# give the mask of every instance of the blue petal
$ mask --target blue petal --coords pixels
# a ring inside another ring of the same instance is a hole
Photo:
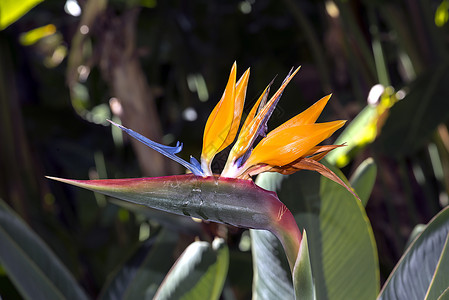
[[[188,162],[174,155],[178,153],[182,150],[183,144],[178,141],[175,147],[173,147],[160,144],[153,141],[132,130],[127,128],[112,121],[108,120],[111,124],[119,128],[146,145],[164,155],[179,163],[191,171],[195,175],[200,176],[204,176],[204,173],[199,162],[195,158],[191,157],[191,163]]]
[[[190,164],[199,169],[202,170],[201,164],[199,162],[195,157],[191,156],[190,157]]]

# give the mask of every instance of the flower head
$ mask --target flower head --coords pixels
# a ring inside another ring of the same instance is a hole
[[[272,81],[265,89],[248,114],[239,131],[249,77],[250,69],[246,70],[239,80],[236,80],[237,66],[234,62],[224,93],[207,120],[203,136],[203,144],[200,164],[193,156],[188,163],[175,155],[182,150],[182,143],[178,142],[175,147],[164,146],[154,142],[133,131],[113,122],[110,122],[150,147],[180,163],[197,176],[212,176],[211,164],[216,154],[223,150],[235,141],[220,177],[247,179],[263,172],[277,172],[283,174],[291,174],[301,169],[314,170],[340,184],[344,186],[354,194],[350,188],[337,176],[325,166],[318,162],[332,150],[343,145],[318,145],[346,123],[342,120],[322,123],[315,123],[332,95],[325,96],[306,110],[287,121],[273,130],[267,133],[267,123],[281,97],[284,90],[300,68],[292,69],[283,81],[279,89],[268,99]],[[258,143],[258,137],[262,137]]]

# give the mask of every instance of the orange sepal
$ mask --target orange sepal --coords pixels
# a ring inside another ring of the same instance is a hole
[[[221,151],[231,144],[234,140],[237,134],[239,127],[243,110],[245,99],[248,82],[250,73],[250,69],[248,68],[238,81],[235,88],[234,113],[232,122],[228,133],[223,143],[217,152]]]
[[[236,63],[234,62],[231,71],[228,82],[222,97],[216,106],[215,106],[206,123],[203,138],[203,144],[201,158],[202,167],[205,172],[210,171],[210,163],[226,139],[232,125],[232,122],[234,118],[235,96],[236,74]]]
[[[227,164],[230,164],[241,155],[237,155],[244,152],[246,148],[247,150],[250,145],[250,141],[247,137],[249,133],[249,125],[254,118],[258,109],[258,107],[266,101],[270,89],[270,85],[268,85],[263,92],[259,98],[253,106],[251,110],[247,116],[241,128],[240,133],[237,140],[235,144],[232,148],[228,157]]]
[[[290,119],[284,123],[272,131],[274,132],[279,131],[289,127],[300,125],[310,124],[314,124],[318,118],[328,102],[332,94],[330,94],[319,100],[307,109],[301,113]]]
[[[345,121],[333,121],[333,122],[310,124],[288,127],[281,130],[275,130],[271,132],[263,139],[259,143],[254,149],[245,164],[249,167],[254,165],[263,164],[267,164],[273,166],[282,166],[288,164],[305,155],[314,147],[319,143],[332,135],[337,130],[344,125]]]

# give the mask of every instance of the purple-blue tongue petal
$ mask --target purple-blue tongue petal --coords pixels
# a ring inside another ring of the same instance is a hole
[[[127,128],[112,121],[108,120],[111,124],[119,128],[128,134],[156,151],[168,157],[182,165],[188,169],[194,174],[198,176],[204,176],[204,173],[200,165],[197,160],[192,157],[191,156],[190,163],[174,155],[178,153],[182,150],[183,144],[178,141],[175,147],[163,145],[155,142],[132,130]]]

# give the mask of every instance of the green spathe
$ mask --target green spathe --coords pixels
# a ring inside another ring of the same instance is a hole
[[[285,205],[280,201],[275,193],[258,187],[252,181],[232,178],[219,178],[215,176],[203,177],[190,174],[183,175],[149,178],[90,180],[73,180],[50,177],[49,178],[104,194],[112,197],[172,213],[231,225],[243,228],[262,229],[271,231],[277,236],[283,245],[291,268],[295,265],[301,241],[301,234],[291,213]]]

